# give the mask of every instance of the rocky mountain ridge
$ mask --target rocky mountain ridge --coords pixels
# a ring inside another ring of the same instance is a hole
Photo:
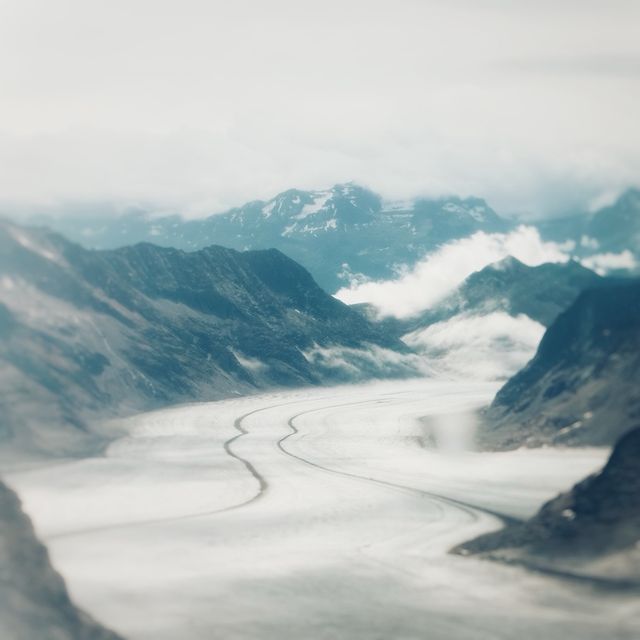
[[[550,444],[610,446],[640,420],[640,279],[604,281],[601,285],[582,292],[572,305],[553,322],[544,335],[534,358],[502,387],[484,416],[485,427],[479,433],[480,445],[491,448],[512,448]]]
[[[403,202],[385,202],[374,192],[351,182],[320,191],[288,190],[267,201],[254,201],[226,212],[197,220],[185,220],[178,216],[149,216],[145,211],[132,211],[119,216],[96,214],[84,211],[77,216],[45,217],[39,220],[80,243],[93,248],[113,248],[142,241],[194,251],[210,244],[218,244],[240,250],[277,248],[306,267],[323,288],[331,293],[348,282],[351,273],[373,278],[392,277],[397,265],[411,263],[441,244],[482,230],[487,232],[506,231],[511,225],[501,218],[481,199],[452,197],[435,199],[419,199]]]
[[[640,460],[640,427],[635,427],[620,439],[602,471],[589,477],[545,504],[534,517],[524,523],[511,523],[501,530],[487,534],[457,547],[454,551],[464,555],[479,555],[486,558],[521,564],[556,574],[593,580],[610,585],[640,587]]]
[[[402,342],[386,335],[356,312],[322,291],[305,269],[276,250],[245,252],[214,246],[192,253],[145,244],[109,251],[89,251],[49,231],[2,223],[0,227],[0,404],[4,413],[0,439],[39,451],[65,452],[74,450],[76,441],[90,445],[95,439],[88,427],[88,416],[138,411],[169,403],[212,399],[272,387],[348,381],[378,376],[417,375],[418,360]],[[46,429],[46,423],[64,425],[59,429]]]

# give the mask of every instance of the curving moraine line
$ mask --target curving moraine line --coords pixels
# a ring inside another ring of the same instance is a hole
[[[171,522],[175,522],[211,516],[235,510],[257,501],[263,497],[268,487],[268,481],[256,469],[250,461],[237,454],[231,449],[231,445],[237,440],[249,433],[243,426],[244,420],[257,413],[294,403],[282,403],[253,410],[236,418],[233,424],[234,428],[239,432],[224,442],[223,447],[226,453],[231,457],[241,462],[258,483],[258,489],[252,496],[239,503],[218,509],[202,511],[181,515],[118,523],[102,526],[64,532],[46,536],[47,541],[123,529],[131,527],[148,526]]]
[[[325,472],[375,484],[385,487],[420,495],[447,504],[464,512],[474,520],[478,520],[478,512],[484,513],[500,520],[506,525],[521,522],[521,520],[509,515],[459,500],[410,486],[370,477],[350,472],[329,468],[293,453],[285,448],[284,444],[286,440],[300,432],[295,425],[295,421],[300,417],[332,408],[351,406],[354,402],[301,412],[293,416],[288,420],[287,425],[291,431],[280,439],[277,443],[278,448],[286,455],[296,459],[305,464],[316,468]]]

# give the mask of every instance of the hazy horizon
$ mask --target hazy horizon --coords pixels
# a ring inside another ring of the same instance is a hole
[[[108,211],[139,206],[154,212],[179,212],[187,217],[202,217],[292,188],[317,189],[352,180],[392,199],[451,194],[482,197],[503,216],[550,216],[596,208],[637,183],[640,172],[640,131],[636,115],[640,91],[640,44],[637,33],[640,5],[633,2],[520,2],[456,0],[450,3],[382,0],[315,3],[278,0],[270,3],[136,0],[106,3],[72,0],[50,3],[29,0],[0,3],[0,79],[3,89],[0,113],[0,210],[6,214],[104,206]]]

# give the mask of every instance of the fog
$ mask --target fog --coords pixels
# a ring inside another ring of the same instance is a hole
[[[388,0],[233,2],[194,0],[121,0],[107,3],[94,0],[0,2],[0,175],[0,210],[17,216],[37,209],[142,206],[150,210],[201,216],[293,187],[317,188],[354,179],[392,198],[454,193],[486,197],[501,214],[546,215],[600,205],[637,180],[640,169],[640,129],[637,125],[637,105],[640,98],[640,42],[636,36],[640,5],[633,1],[591,2],[503,2]]]
[[[377,281],[354,282],[348,287],[342,288],[335,294],[337,298],[348,304],[367,302],[375,306],[381,316],[410,317],[434,305],[450,293],[471,274],[508,256],[512,256],[531,267],[548,262],[565,262],[569,259],[573,243],[560,244],[542,241],[537,230],[532,227],[522,226],[507,234],[478,232],[471,236],[450,242],[428,255],[394,279]]]

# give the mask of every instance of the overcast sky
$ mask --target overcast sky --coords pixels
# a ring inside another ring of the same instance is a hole
[[[391,198],[452,193],[483,196],[501,213],[553,214],[573,207],[594,206],[640,180],[640,37],[640,3],[636,0],[441,0],[0,0],[0,206],[5,211],[87,201],[144,205],[156,210],[179,210],[191,216],[207,214],[292,187],[319,188],[354,179]]]

